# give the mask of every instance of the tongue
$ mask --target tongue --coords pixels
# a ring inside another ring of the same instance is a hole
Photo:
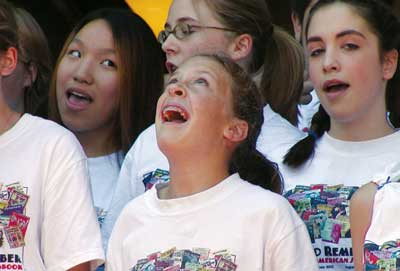
[[[331,86],[328,90],[328,92],[334,92],[346,90],[345,89],[349,86],[345,84],[339,84],[341,85],[336,85],[332,87]]]
[[[79,97],[75,95],[71,94],[73,95],[70,95],[69,100],[72,103],[78,105],[84,105],[89,104],[90,101],[86,98]]]

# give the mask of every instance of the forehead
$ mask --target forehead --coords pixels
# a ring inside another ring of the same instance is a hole
[[[372,34],[367,23],[355,10],[353,6],[343,3],[335,3],[323,7],[319,9],[315,12],[311,18],[308,30],[307,37],[314,36],[325,36],[331,34],[336,34],[349,29],[355,30],[365,35]]]
[[[75,38],[83,42],[88,43],[92,45],[100,45],[110,47],[113,45],[114,41],[110,26],[108,24],[105,20],[98,19],[88,23],[76,34]]]
[[[206,4],[203,0],[174,0],[171,5],[168,14],[167,22],[171,24],[171,23],[179,21],[190,21],[190,20],[203,22],[208,24],[212,23],[217,20],[214,18],[214,14],[210,8]]]
[[[222,78],[226,78],[228,75],[226,71],[221,64],[209,58],[200,56],[196,56],[189,59],[179,66],[177,70],[178,73],[185,73],[189,72],[198,73],[203,73],[208,74],[213,78],[216,80],[220,80]]]

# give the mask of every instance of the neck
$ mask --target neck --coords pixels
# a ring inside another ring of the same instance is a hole
[[[386,118],[386,112],[376,115],[372,118],[366,119],[350,122],[343,122],[331,121],[331,128],[328,133],[334,138],[346,141],[364,141],[371,140],[379,138],[386,136],[395,132],[395,131],[389,124]]]
[[[87,157],[95,157],[107,155],[117,151],[117,147],[110,145],[110,139],[108,131],[101,131],[95,130],[97,131],[81,132],[76,132],[75,134],[83,148]]]
[[[195,194],[206,190],[216,185],[229,176],[228,167],[227,163],[222,163],[215,160],[211,161],[210,156],[203,159],[188,159],[189,154],[180,161],[173,160],[169,159],[170,169],[170,181],[169,185],[165,190],[163,194],[159,194],[161,198],[167,199],[183,197]],[[189,160],[195,160],[193,161],[187,161]]]
[[[10,129],[17,123],[21,116],[21,113],[13,111],[9,107],[4,104],[2,105],[0,105],[0,135],[4,133]]]

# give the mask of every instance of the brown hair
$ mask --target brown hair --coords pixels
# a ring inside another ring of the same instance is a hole
[[[230,29],[234,29],[239,34],[248,33],[253,39],[253,47],[252,54],[248,62],[248,72],[253,74],[263,68],[263,72],[260,85],[260,90],[265,100],[271,107],[271,108],[296,126],[298,119],[298,105],[303,87],[304,57],[303,50],[296,40],[282,29],[273,25],[271,17],[265,0],[202,0],[215,14],[220,23]]]
[[[29,12],[21,8],[16,8],[14,11],[18,29],[18,54],[19,60],[26,66],[23,68],[28,69],[28,65],[33,65],[37,70],[37,75],[31,86],[24,90],[24,112],[42,116],[46,116],[47,111],[45,108],[52,69],[52,62],[51,55],[47,39],[43,31],[37,22]]]
[[[8,2],[4,0],[0,0],[0,50],[5,51],[11,47],[17,47],[18,39],[16,30],[17,28],[15,18],[13,12],[13,5]]]
[[[90,13],[81,20],[74,28],[67,39],[57,61],[55,71],[51,80],[49,104],[49,117],[59,123],[62,123],[60,114],[57,106],[56,87],[57,70],[59,64],[72,40],[83,27],[90,22],[96,20],[104,20],[110,26],[115,44],[117,57],[122,68],[118,69],[119,75],[119,101],[117,111],[113,123],[113,131],[110,137],[110,148],[116,147],[126,153],[133,142],[142,130],[154,122],[156,102],[163,87],[163,54],[159,44],[152,31],[145,21],[137,15],[129,11],[120,9],[100,9]]]

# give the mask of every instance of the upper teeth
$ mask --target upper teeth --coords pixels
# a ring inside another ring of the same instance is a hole
[[[82,94],[75,91],[72,91],[71,94],[72,94],[79,97],[84,98],[88,98],[88,96]]]
[[[182,117],[182,118],[186,120],[187,118],[185,113],[181,108],[174,106],[166,106],[163,110],[163,114],[166,119],[169,120],[169,115],[166,113],[169,111],[174,111],[179,113]]]

